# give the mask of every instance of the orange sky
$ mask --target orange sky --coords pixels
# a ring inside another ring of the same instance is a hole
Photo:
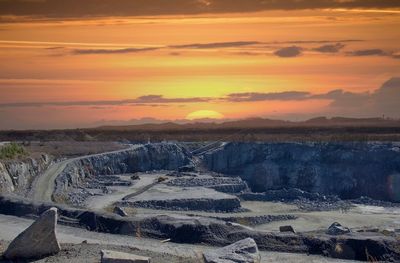
[[[400,75],[400,12],[396,10],[311,10],[281,11],[277,10],[248,13],[155,16],[137,17],[107,17],[78,19],[20,20],[0,23],[0,129],[49,128],[82,127],[99,125],[112,121],[129,121],[148,117],[163,120],[178,120],[193,116],[206,117],[244,118],[253,116],[298,120],[321,115],[332,116],[337,115],[358,117],[381,116],[400,117],[400,107],[393,104],[385,108],[378,105],[377,92],[385,82]],[[390,85],[395,95],[399,95],[398,82]],[[341,89],[341,96],[331,95],[331,91]]]

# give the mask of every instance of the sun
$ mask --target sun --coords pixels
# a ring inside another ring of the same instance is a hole
[[[200,111],[195,111],[191,113],[186,116],[186,119],[191,120],[204,119],[208,118],[209,119],[220,119],[224,118],[224,115],[216,111],[210,110],[198,110]]]

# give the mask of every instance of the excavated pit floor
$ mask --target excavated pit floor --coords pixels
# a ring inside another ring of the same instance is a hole
[[[205,197],[209,199],[232,198],[236,198],[229,194],[221,193],[209,188],[167,186],[165,182],[155,185],[144,192],[127,200],[125,204],[125,209],[128,214],[132,215],[145,217],[153,215],[188,215],[217,218],[246,217],[258,217],[267,215],[276,216],[295,216],[297,219],[274,220],[268,223],[252,226],[253,228],[263,231],[279,231],[280,225],[292,225],[297,232],[320,231],[324,231],[334,222],[339,222],[348,227],[355,229],[386,229],[393,230],[400,229],[400,208],[389,208],[374,206],[357,205],[345,213],[338,210],[310,212],[301,210],[297,206],[285,203],[275,202],[241,201],[240,204],[243,211],[239,212],[215,212],[199,211],[179,208],[175,209],[168,207],[164,209],[156,208],[148,208],[138,207],[134,205],[135,201],[164,200],[190,200],[194,201]],[[135,180],[133,185],[129,187],[117,186],[110,187],[113,193],[104,195],[99,195],[91,197],[87,200],[87,207],[96,210],[108,210],[112,205],[121,201],[123,197],[137,193],[146,187],[154,183],[159,177],[168,175],[168,172],[156,172],[154,173],[139,173],[140,180]],[[130,176],[124,175],[120,175],[121,179],[129,180]],[[167,177],[171,180],[175,180],[177,177]]]

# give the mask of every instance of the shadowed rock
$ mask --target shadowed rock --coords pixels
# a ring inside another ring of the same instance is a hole
[[[21,233],[13,240],[4,254],[4,257],[10,259],[24,259],[39,258],[58,253],[60,250],[60,246],[56,237],[57,212],[57,208],[51,208],[45,212],[29,227]]]
[[[399,191],[396,182],[396,174],[400,174],[400,160],[399,147],[396,142],[317,142],[299,143],[295,142],[279,143],[243,143],[231,142],[214,151],[208,152],[204,155],[204,163],[210,171],[232,176],[239,176],[246,181],[251,190],[258,193],[279,189],[291,189],[296,188],[305,191],[322,195],[337,195],[342,199],[353,199],[364,196],[385,201],[400,201],[400,196],[396,195]]]
[[[285,226],[280,226],[279,228],[280,232],[289,232],[296,233],[293,227],[289,225]]]
[[[260,263],[260,256],[256,242],[251,238],[246,239],[242,240],[230,245],[210,252],[205,252],[203,255],[205,263]]]
[[[113,211],[114,213],[123,217],[127,217],[128,215],[123,208],[122,208],[118,206],[116,206]]]
[[[350,229],[341,225],[340,223],[335,222],[330,226],[326,232],[327,234],[332,235],[340,235],[350,233]]]

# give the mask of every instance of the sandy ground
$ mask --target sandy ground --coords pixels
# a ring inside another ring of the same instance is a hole
[[[178,262],[200,262],[199,257],[203,251],[214,249],[216,247],[170,243],[162,243],[158,240],[140,238],[91,232],[81,229],[59,225],[57,229],[57,235],[63,250],[59,255],[35,262],[59,262],[63,263],[94,262],[100,262],[100,250],[104,248],[122,251],[130,251],[135,254],[146,255],[154,257],[154,262],[169,262],[173,263]],[[33,222],[32,220],[9,216],[0,215],[0,240],[4,240],[0,244],[0,250],[4,250],[9,242]],[[303,263],[332,262],[355,262],[325,258],[317,256],[309,256],[302,254],[296,254],[269,252],[261,251],[262,263],[273,262]],[[85,239],[88,245],[82,243]]]

